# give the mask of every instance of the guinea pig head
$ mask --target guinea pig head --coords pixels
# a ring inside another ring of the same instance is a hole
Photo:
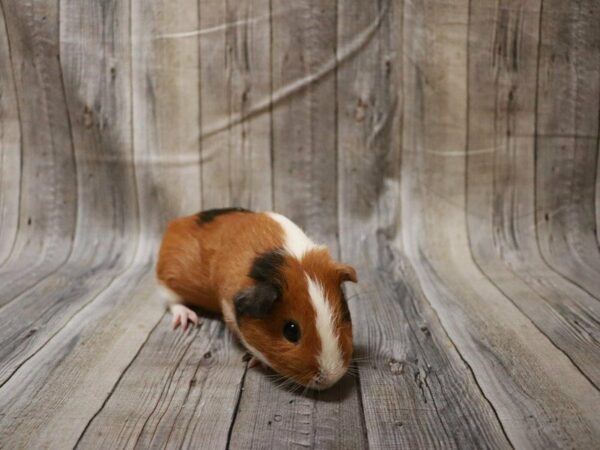
[[[353,352],[351,318],[341,284],[346,281],[356,282],[356,272],[352,267],[333,261],[327,250],[321,247],[307,252],[299,259],[288,254],[282,250],[276,250],[257,256],[248,275],[254,284],[237,292],[234,301],[237,325],[245,345],[253,355],[278,372],[300,384],[315,389],[325,389],[337,382],[347,371]]]

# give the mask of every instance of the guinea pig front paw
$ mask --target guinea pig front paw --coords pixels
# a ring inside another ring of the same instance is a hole
[[[248,363],[248,368],[253,368],[259,366],[264,367],[264,366],[260,360],[254,356],[249,353],[246,353],[243,358],[243,361]]]
[[[171,306],[171,311],[173,315],[172,322],[172,327],[174,330],[181,325],[183,331],[187,330],[188,323],[192,323],[196,326],[198,325],[199,321],[197,314],[193,311],[185,306],[180,304],[176,304]]]
[[[262,365],[261,361],[255,357],[253,355],[248,362],[248,367],[251,368],[258,367],[256,366]]]

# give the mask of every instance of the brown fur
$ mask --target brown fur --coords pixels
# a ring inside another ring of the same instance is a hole
[[[256,254],[277,248],[282,245],[282,229],[267,216],[259,213],[248,213],[234,212],[214,218],[211,222],[201,225],[197,224],[197,216],[189,216],[173,220],[169,223],[160,248],[157,269],[158,279],[184,299],[186,304],[198,306],[213,312],[221,313],[220,298],[232,299],[237,290],[252,284],[246,275]]]
[[[220,300],[224,299],[233,310],[233,298],[238,291],[255,283],[247,276],[256,255],[282,247],[284,238],[283,228],[266,214],[232,212],[216,217],[208,223],[198,224],[197,215],[174,220],[169,224],[160,249],[157,273],[159,280],[183,298],[187,304],[199,306],[213,312],[222,313]],[[274,369],[302,384],[308,384],[318,372],[317,356],[322,348],[316,328],[316,314],[309,297],[306,273],[322,284],[335,316],[335,328],[339,336],[345,363],[349,364],[352,354],[352,328],[350,320],[344,320],[343,299],[340,283],[347,280],[356,281],[356,275],[353,268],[334,262],[325,247],[309,251],[300,261],[286,254],[281,270],[285,281],[280,301],[276,302],[271,314],[265,319],[242,317],[237,322],[227,321],[228,325],[235,333],[239,333],[245,342],[259,351]],[[287,320],[295,320],[300,326],[302,335],[299,343],[290,343],[282,335],[283,326]]]
[[[319,369],[316,358],[321,349],[320,341],[317,334],[316,325],[316,314],[310,302],[307,283],[300,262],[296,259],[289,256],[285,258],[285,263],[282,271],[286,282],[283,287],[282,300],[276,304],[272,313],[267,319],[243,319],[240,324],[240,329],[247,342],[265,355],[275,370],[303,384],[307,384]],[[295,320],[300,326],[302,335],[299,343],[295,344],[288,341],[282,336],[282,328],[287,320]]]

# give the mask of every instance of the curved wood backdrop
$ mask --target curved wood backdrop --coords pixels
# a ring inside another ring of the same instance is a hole
[[[0,448],[102,447],[283,448],[298,446],[325,448],[597,448],[600,444],[600,184],[598,176],[600,81],[600,4],[594,0],[286,0],[0,0]],[[287,215],[359,270],[360,284],[348,288],[357,349],[357,373],[326,393],[303,395],[279,388],[264,372],[247,369],[241,350],[219,321],[209,320],[189,334],[173,333],[153,280],[153,260],[162,228],[173,216],[226,205],[275,210]]]

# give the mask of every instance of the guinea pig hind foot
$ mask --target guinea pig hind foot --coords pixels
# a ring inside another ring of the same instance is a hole
[[[199,324],[199,319],[196,313],[187,307],[181,304],[174,304],[170,306],[170,310],[173,316],[171,324],[173,329],[176,329],[180,325],[183,331],[187,330],[188,323],[193,323],[195,327]]]

